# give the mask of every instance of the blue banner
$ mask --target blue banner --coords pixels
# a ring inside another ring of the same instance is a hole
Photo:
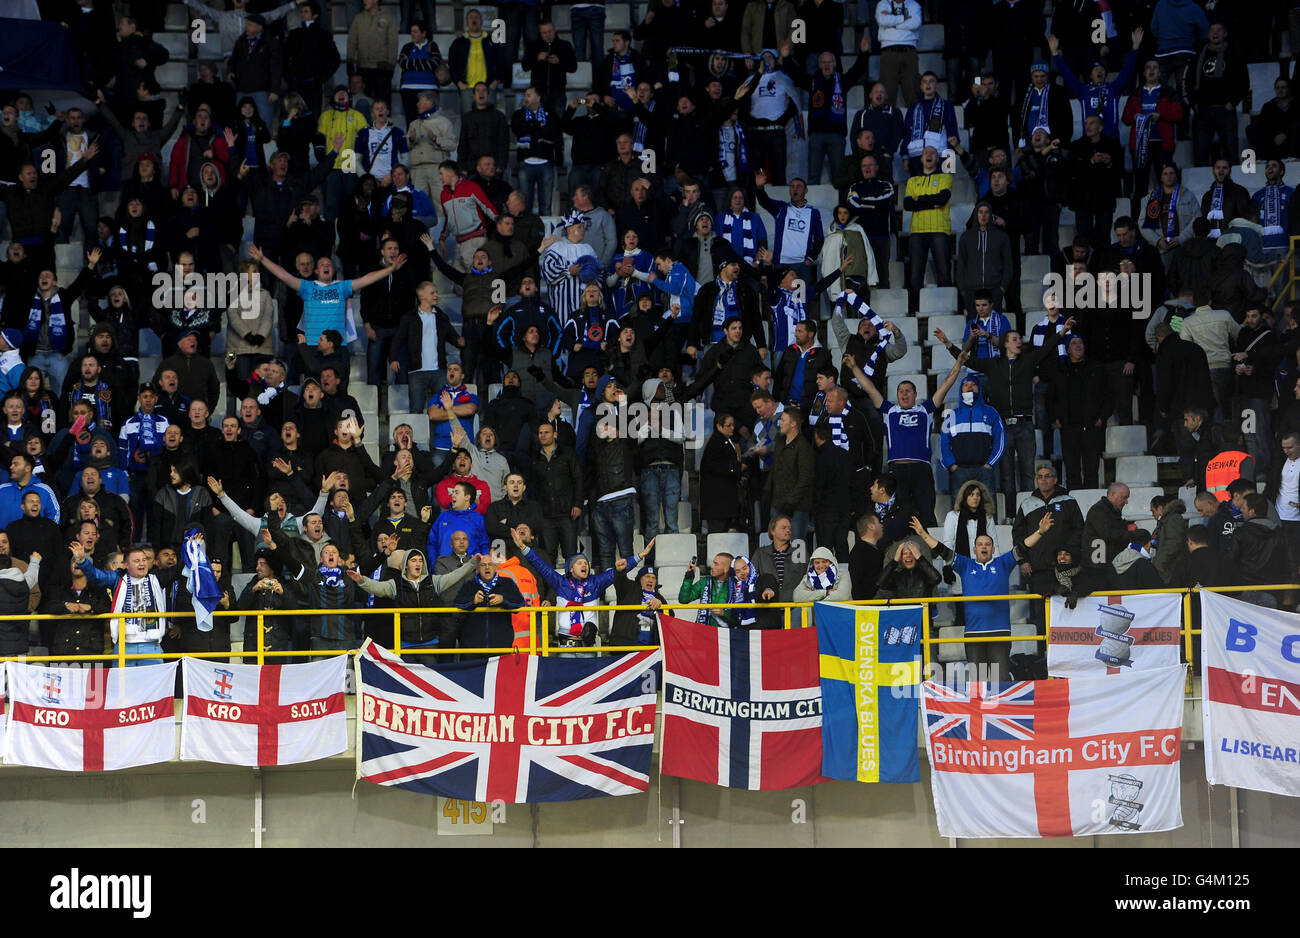
[[[816,603],[815,618],[819,640],[822,695],[823,777],[866,782],[910,783],[919,781],[918,737],[921,607],[866,608],[833,603]]]
[[[68,31],[58,23],[9,18],[0,18],[0,89],[21,89],[31,92],[46,90],[62,90],[82,91],[82,83]]]

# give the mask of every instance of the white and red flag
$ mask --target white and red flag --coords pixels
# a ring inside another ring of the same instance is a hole
[[[1182,615],[1182,596],[1178,594],[1149,595],[1095,595],[1079,598],[1075,609],[1067,609],[1063,597],[1051,597],[1047,658],[1048,673],[1054,677],[1085,677],[1117,674],[1122,671],[1175,666],[1180,663],[1179,632]]]
[[[1202,674],[1206,776],[1210,784],[1220,784],[1295,797],[1300,796],[1300,615],[1261,607],[1213,593],[1201,592],[1202,626]]]
[[[132,668],[58,668],[9,661],[6,666],[10,702],[7,723],[6,763],[71,771],[104,771],[171,761],[175,754],[174,697],[176,662]]]
[[[346,714],[344,696],[348,655],[344,654],[304,664],[266,665],[231,664],[207,659],[183,658],[185,701],[181,740],[181,759],[247,766],[282,765],[312,761],[341,753],[347,749]]]
[[[1185,665],[1106,676],[1000,684],[974,683],[958,687],[924,682],[923,709],[938,828],[941,836],[962,838],[1041,837],[1163,831],[1181,827],[1180,770]]]

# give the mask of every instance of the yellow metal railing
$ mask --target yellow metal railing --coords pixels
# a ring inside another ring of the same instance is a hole
[[[1285,275],[1285,282],[1281,289],[1277,291],[1277,296],[1272,305],[1273,311],[1277,310],[1284,300],[1295,300],[1297,296],[1297,281],[1300,281],[1300,271],[1297,271],[1295,263],[1300,242],[1300,235],[1292,235],[1289,239],[1289,249],[1287,254],[1277,267],[1269,281],[1267,288],[1271,296],[1279,278]]]
[[[466,610],[454,607],[336,610],[216,610],[213,618],[244,618],[256,621],[256,650],[190,653],[164,652],[126,653],[126,642],[119,642],[114,653],[0,657],[0,661],[11,660],[27,662],[114,661],[123,667],[129,659],[254,658],[260,666],[268,658],[332,656],[339,650],[272,650],[265,648],[265,617],[292,616],[393,615],[394,624],[393,653],[401,655],[500,654],[519,652],[549,654],[644,651],[657,645],[551,647],[549,629],[538,624],[563,611],[572,612],[575,607],[539,606],[511,612],[526,611],[529,616],[529,642],[527,648],[403,648],[401,640],[401,616],[413,614],[460,614]],[[932,659],[932,646],[947,644],[1046,641],[1050,630],[1050,598],[1032,592],[983,596],[950,595],[931,597],[844,601],[847,606],[878,607],[921,605],[922,609],[921,640],[923,663],[928,669]],[[984,636],[930,637],[930,603],[1043,600],[1045,634]],[[1297,583],[1185,589],[1099,591],[1088,595],[1115,596],[1182,594],[1182,620],[1180,627],[1185,662],[1192,659],[1192,636],[1202,632],[1192,628],[1192,594],[1201,591],[1224,593],[1251,591],[1300,591]],[[811,602],[755,603],[760,610],[782,610],[784,629],[794,628],[792,610],[799,610],[799,627],[809,626],[805,611],[816,605]],[[75,616],[42,614],[0,616],[0,621],[105,620],[128,618],[122,612]],[[746,605],[726,603],[708,604],[664,603],[663,612],[740,609]],[[643,611],[644,605],[601,605],[580,607],[583,612]],[[130,613],[132,619],[156,618],[191,619],[194,612],[147,613]]]

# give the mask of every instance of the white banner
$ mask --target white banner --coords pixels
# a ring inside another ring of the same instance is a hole
[[[1096,595],[1079,598],[1075,609],[1067,609],[1063,597],[1051,597],[1047,660],[1048,673],[1054,677],[1087,677],[1119,674],[1123,668],[1135,670],[1176,666],[1180,662],[1179,641],[1182,599],[1180,594],[1158,594],[1146,596],[1118,596]]]
[[[1220,784],[1283,795],[1300,796],[1300,615],[1263,608],[1218,594],[1201,591],[1202,627],[1202,678],[1206,775],[1210,784]]]
[[[8,661],[6,665],[10,695],[6,763],[71,771],[111,770],[170,761],[175,755],[174,702],[176,662],[131,668],[59,668]]]
[[[348,655],[344,654],[303,664],[269,665],[230,664],[209,659],[183,658],[185,701],[181,741],[181,759],[250,766],[282,765],[312,761],[345,752],[347,746],[344,692]]]
[[[1181,827],[1180,776],[1184,665],[1167,668],[1125,672],[1115,676],[1001,684],[972,683],[961,687],[924,682],[923,709],[938,828],[941,836],[967,838],[1020,838],[1162,831]]]

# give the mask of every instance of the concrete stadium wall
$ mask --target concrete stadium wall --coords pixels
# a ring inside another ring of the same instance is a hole
[[[249,847],[255,844],[254,819],[260,790],[264,847],[673,847],[673,803],[680,809],[682,847],[997,847],[1001,846],[1086,847],[1229,847],[1232,843],[1228,789],[1206,786],[1200,743],[1188,743],[1182,757],[1184,828],[1173,832],[1044,841],[994,840],[949,842],[937,835],[924,752],[921,784],[889,786],[838,782],[781,792],[734,791],[672,778],[663,779],[662,802],[657,772],[647,795],[555,804],[505,806],[506,819],[485,836],[440,835],[438,799],[358,782],[354,784],[355,762],[341,757],[306,766],[253,770],[183,763],[98,775],[66,774],[14,767],[0,768],[0,843],[21,847]],[[1300,844],[1300,801],[1244,791],[1238,793],[1239,837],[1243,847],[1294,847]]]

